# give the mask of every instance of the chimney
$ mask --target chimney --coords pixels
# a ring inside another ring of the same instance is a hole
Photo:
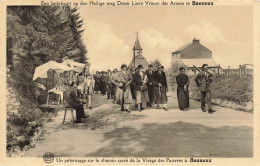
[[[199,43],[199,39],[198,41],[195,37],[193,40],[193,43]]]

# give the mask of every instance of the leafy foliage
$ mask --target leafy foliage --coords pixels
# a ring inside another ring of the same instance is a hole
[[[83,23],[76,8],[64,7],[54,6],[56,7],[44,6],[13,6],[7,8],[7,40],[8,46],[7,55],[7,59],[12,59],[14,70],[17,74],[17,83],[20,90],[21,94],[29,98],[34,97],[34,82],[32,82],[33,74],[36,67],[51,60],[61,62],[68,58],[83,63],[87,63],[87,57],[86,59],[87,50],[81,38],[81,33],[85,30],[81,29]]]
[[[8,92],[11,92],[7,96],[7,144],[10,146],[17,146],[20,142],[28,144],[31,141],[28,141],[35,131],[37,127],[41,126],[44,115],[35,104],[35,90],[36,86],[33,80],[33,76],[35,68],[51,60],[61,62],[66,59],[69,58],[82,63],[87,63],[87,50],[81,38],[82,33],[84,30],[82,28],[83,22],[76,8],[56,6],[9,6],[7,9],[7,65],[11,67],[11,71],[9,71],[7,80]],[[18,138],[22,138],[19,142]]]
[[[159,59],[158,58],[154,60],[149,63],[152,64],[154,68],[157,68],[160,64],[161,66],[161,63]]]

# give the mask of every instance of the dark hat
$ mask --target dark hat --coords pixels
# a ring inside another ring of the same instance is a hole
[[[139,66],[138,64],[138,69],[139,69],[144,67],[140,64]]]
[[[207,64],[203,64],[202,67],[203,68],[207,67],[209,65]]]
[[[113,71],[114,72],[118,71],[117,70],[116,67]]]
[[[179,69],[180,71],[186,68],[183,67],[180,67]]]
[[[128,66],[126,64],[122,64],[121,67],[122,70],[125,66],[126,67]]]
[[[157,69],[162,68],[164,67],[160,65],[158,65]]]
[[[152,68],[153,66],[151,63],[148,67],[148,68]]]

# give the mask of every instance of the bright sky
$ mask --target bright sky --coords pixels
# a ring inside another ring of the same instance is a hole
[[[118,68],[124,63],[129,64],[133,55],[132,49],[136,38],[136,32],[139,31],[139,39],[143,52],[143,56],[147,59],[148,63],[157,58],[161,61],[164,66],[169,66],[171,61],[171,53],[183,45],[192,41],[194,37],[200,40],[200,43],[212,51],[214,60],[223,67],[231,66],[231,68],[238,68],[238,65],[248,63],[253,65],[253,8],[245,6],[209,6],[204,7],[186,6],[140,6],[120,6],[114,7],[104,6],[100,7],[86,6],[80,8],[80,14],[84,22],[84,27],[85,31],[83,37],[87,47],[89,60],[91,64],[91,71]]]

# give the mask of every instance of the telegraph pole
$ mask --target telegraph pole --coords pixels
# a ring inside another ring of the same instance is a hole
[[[133,48],[133,55],[134,65],[134,69],[135,67],[135,48]],[[138,34],[140,33],[136,32],[135,34],[137,35],[137,40],[138,38]]]

